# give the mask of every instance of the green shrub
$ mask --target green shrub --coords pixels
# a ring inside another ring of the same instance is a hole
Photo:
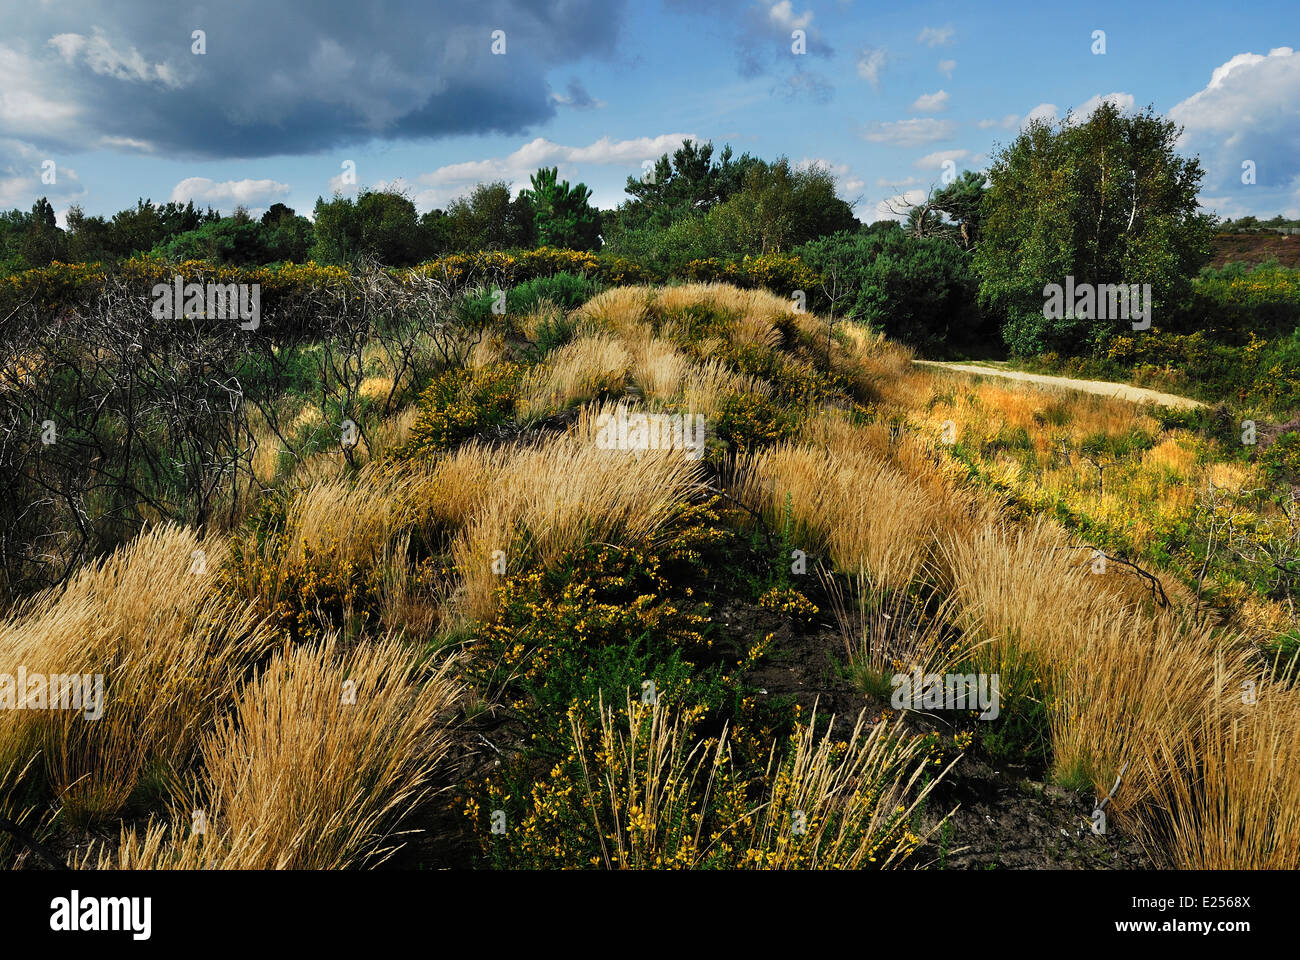
[[[564,310],[576,309],[598,292],[598,282],[585,276],[562,271],[549,276],[536,277],[513,286],[507,291],[506,302],[508,312],[513,314],[531,312],[543,301],[547,301]]]

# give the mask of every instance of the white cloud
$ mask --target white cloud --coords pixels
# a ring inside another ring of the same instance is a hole
[[[957,65],[957,61],[950,59],[938,61],[938,71],[950,79]]]
[[[1095,95],[1091,97],[1071,112],[1071,121],[1076,123],[1084,121],[1104,102],[1112,103],[1122,112],[1127,113],[1133,110],[1136,101],[1132,94],[1118,92],[1114,92],[1105,96]]]
[[[147,141],[127,137],[106,135],[99,138],[98,144],[100,148],[126,152],[153,153],[156,149],[155,145]]]
[[[923,183],[922,179],[918,177],[909,175],[903,178],[887,178],[881,177],[876,180],[875,185],[879,188],[891,188],[896,190],[907,187]]]
[[[1059,118],[1059,113],[1058,108],[1055,104],[1047,103],[1041,103],[1029,111],[1021,121],[1022,128],[1028,126],[1033,120],[1042,120],[1051,123],[1057,122]]]
[[[913,166],[917,169],[941,169],[946,161],[958,162],[964,160],[971,155],[969,151],[962,149],[938,151],[926,155],[914,161]]]
[[[934,118],[913,118],[905,120],[880,123],[862,135],[868,141],[903,147],[914,147],[921,146],[950,138],[953,134],[953,125],[951,121]]]
[[[22,53],[0,44],[0,76],[5,77],[0,87],[0,132],[33,140],[45,140],[52,135],[66,136],[83,112],[76,103],[56,99],[45,93],[38,78],[39,64]]]
[[[177,69],[167,62],[150,64],[134,46],[124,51],[115,48],[102,29],[95,25],[90,37],[75,33],[56,34],[47,41],[60,55],[66,63],[72,65],[81,59],[94,73],[124,81],[147,82],[158,81],[168,87],[176,88],[183,85]]]
[[[76,170],[62,165],[58,160],[28,143],[14,139],[0,138],[0,208],[28,210],[37,199],[43,196],[48,197],[52,203],[62,201],[66,204],[84,198],[86,191],[79,180]],[[54,183],[43,183],[43,176],[50,168],[45,165],[47,161],[55,161],[53,169]]]
[[[936,28],[927,26],[923,28],[917,38],[917,43],[923,43],[931,47],[946,45],[952,41],[955,32],[952,24]]]
[[[170,199],[176,202],[192,201],[199,206],[210,205],[224,212],[232,211],[237,205],[249,208],[265,206],[270,202],[289,195],[290,185],[269,179],[248,179],[219,182],[200,177],[191,177],[181,181],[173,188]]]
[[[981,129],[986,129],[999,126],[1004,129],[1011,129],[1016,126],[1020,118],[1018,114],[1007,114],[1001,120],[995,119],[983,119],[978,122],[977,126]],[[1055,109],[1053,106],[1053,116]]]
[[[1213,189],[1243,189],[1240,179],[1243,160],[1255,161],[1258,183],[1245,188],[1254,193],[1284,190],[1300,172],[1300,55],[1288,47],[1278,47],[1265,54],[1239,53],[1212,71],[1208,85],[1170,109],[1169,118],[1184,128],[1180,151],[1199,154],[1207,171],[1206,183]],[[1277,192],[1266,200],[1259,196],[1257,203],[1294,203],[1294,199]]]
[[[807,29],[813,18],[813,12],[809,10],[800,15],[794,15],[791,0],[780,0],[771,6],[768,12],[768,19],[773,26],[784,32],[796,29]]]
[[[927,191],[919,189],[914,189],[882,199],[875,205],[875,212],[877,219],[893,219],[901,222],[906,220],[908,208],[926,200]]]
[[[941,89],[931,94],[922,94],[912,103],[910,109],[915,112],[929,113],[942,111],[946,109],[950,94]]]
[[[868,81],[874,90],[879,91],[880,87],[880,74],[888,62],[888,52],[883,48],[865,48],[860,52],[857,62],[857,72],[860,77]]]

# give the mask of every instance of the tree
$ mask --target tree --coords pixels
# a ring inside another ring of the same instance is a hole
[[[112,247],[111,228],[108,222],[102,216],[86,216],[80,206],[74,204],[69,209],[66,216],[69,261],[79,263],[108,262],[114,259]]]
[[[451,219],[442,209],[434,209],[423,214],[419,221],[424,257],[433,258],[441,256],[451,251],[453,227]]]
[[[977,280],[971,266],[970,256],[944,237],[917,237],[892,221],[881,221],[865,229],[837,233],[797,247],[794,253],[824,278],[824,287],[816,292],[833,310],[842,301],[849,305],[849,315],[931,355],[949,354],[957,348],[972,350],[987,349],[987,343],[997,332],[987,326],[977,304]]]
[[[835,178],[823,167],[815,166],[795,171],[783,156],[773,163],[758,162],[750,167],[740,190],[706,216],[714,230],[726,238],[726,246],[735,254],[759,254],[788,251],[791,247],[823,236],[858,227],[849,204],[835,195]]]
[[[633,198],[620,206],[612,219],[618,232],[647,228],[664,229],[685,216],[706,213],[741,189],[746,172],[761,161],[747,154],[733,160],[731,146],[725,146],[715,163],[712,143],[697,144],[689,139],[672,156],[663,153],[647,176],[628,178],[625,191]]]
[[[512,200],[510,186],[504,180],[477,185],[469,196],[456,199],[447,208],[452,249],[465,252],[535,246],[537,237],[531,203],[523,194]]]
[[[985,175],[965,169],[960,176],[933,195],[933,207],[946,218],[945,222],[952,225],[951,237],[968,251],[978,242],[982,226],[982,208],[986,185]]]
[[[600,215],[589,203],[591,192],[582,182],[571,188],[567,181],[558,182],[558,168],[539,168],[531,178],[531,188],[521,192],[531,205],[539,242],[545,246],[583,250],[590,250],[599,248]]]
[[[65,234],[57,225],[55,213],[47,198],[43,197],[33,204],[28,222],[19,244],[19,253],[30,267],[46,266],[53,261],[66,258],[67,246]]]
[[[197,228],[174,237],[156,247],[154,251],[169,261],[204,260],[216,264],[229,264],[241,266],[259,265],[269,260],[263,241],[263,231],[260,225],[249,218],[246,213],[242,217],[237,215],[203,223]]]
[[[311,255],[320,262],[338,264],[354,264],[370,258],[388,266],[409,266],[419,261],[423,252],[414,203],[398,192],[366,190],[354,200],[337,194],[329,201],[318,198],[315,209],[315,242]]]
[[[136,254],[150,251],[167,236],[159,208],[149,200],[141,198],[137,202],[137,208],[120,211],[113,216],[109,226],[109,244],[114,257],[124,259]]]
[[[1044,287],[1072,276],[1076,284],[1151,284],[1156,318],[1185,295],[1198,268],[1208,260],[1212,218],[1198,212],[1197,196],[1203,173],[1198,160],[1182,158],[1174,152],[1181,130],[1150,110],[1126,116],[1111,103],[1103,103],[1082,123],[1069,115],[1059,126],[1036,120],[995,157],[988,175],[990,185],[981,204],[983,241],[974,250],[982,304],[1006,318],[1002,333],[1014,353],[1023,355],[1048,350],[1070,353],[1099,349],[1128,323],[1116,317],[1102,319],[1071,316],[1051,320],[1044,315]]]
[[[312,223],[306,217],[298,216],[292,208],[280,203],[274,203],[263,215],[260,221],[261,244],[268,262],[303,262],[308,258],[315,241],[315,232]]]

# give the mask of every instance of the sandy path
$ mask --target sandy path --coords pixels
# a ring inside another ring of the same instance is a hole
[[[915,364],[984,376],[991,376],[1049,386],[1056,386],[1138,403],[1149,402],[1164,406],[1187,409],[1205,407],[1203,403],[1189,398],[1120,383],[1097,381],[1030,373],[991,366],[964,363],[915,360]]]

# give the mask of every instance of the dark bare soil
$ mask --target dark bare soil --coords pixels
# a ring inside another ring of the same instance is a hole
[[[1215,236],[1212,241],[1212,266],[1219,267],[1232,262],[1240,262],[1256,264],[1276,259],[1285,267],[1300,267],[1300,235],[1283,235],[1271,233],[1254,234],[1236,234]]]

